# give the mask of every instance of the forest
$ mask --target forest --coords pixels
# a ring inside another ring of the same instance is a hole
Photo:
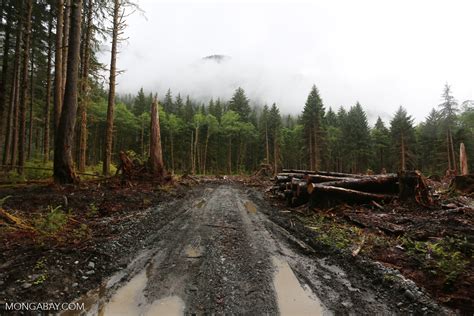
[[[149,155],[150,111],[154,92],[141,90],[134,95],[116,93],[117,55],[128,15],[139,9],[134,3],[88,0],[71,4],[46,1],[4,1],[1,8],[2,24],[1,80],[0,93],[1,150],[3,177],[17,181],[52,176],[52,164],[77,172],[109,175],[119,163],[119,151],[125,151],[135,159],[146,161]],[[257,104],[248,99],[242,87],[235,87],[235,93],[227,99],[200,100],[170,90],[164,95],[158,96],[163,155],[166,169],[176,173],[205,174],[231,174],[256,172],[262,163],[271,165],[274,170],[288,168],[360,173],[417,169],[428,175],[444,175],[447,170],[458,170],[459,144],[464,142],[469,157],[473,154],[474,103],[470,100],[457,101],[447,83],[440,91],[439,104],[435,104],[423,122],[415,123],[409,112],[402,106],[385,122],[379,117],[372,127],[362,104],[338,106],[324,104],[323,97],[316,86],[308,87],[309,94],[302,113],[298,115],[281,113],[277,104]],[[111,61],[109,65],[99,63],[97,56],[106,44],[111,46]],[[71,181],[78,175],[60,181]]]
[[[393,114],[360,101],[368,96],[351,95],[352,104],[327,104],[323,82],[309,83],[303,104],[282,104],[252,96],[252,84],[235,80],[228,97],[192,95],[184,84],[179,89],[162,78],[153,90],[145,79],[132,94],[119,79],[127,73],[121,59],[133,15],[147,14],[134,0],[0,0],[0,313],[13,310],[23,313],[32,307],[25,302],[52,302],[52,311],[79,311],[101,315],[193,315],[216,314],[287,315],[366,314],[472,315],[474,283],[474,175],[468,170],[474,170],[474,100],[459,100],[449,82],[439,87],[438,102],[418,106],[432,109],[421,122],[414,119],[415,108],[400,106]],[[198,60],[226,62],[227,55],[209,55]],[[161,7],[162,3],[143,1],[151,7]],[[36,311],[49,311],[42,305],[34,305]],[[191,24],[184,18],[180,21],[188,30]],[[178,3],[175,11],[180,12],[185,5]],[[53,302],[71,302],[61,307]]]

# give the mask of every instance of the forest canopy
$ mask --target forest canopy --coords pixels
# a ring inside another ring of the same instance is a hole
[[[115,93],[116,78],[120,73],[119,43],[123,40],[127,17],[138,9],[134,3],[125,0],[105,1],[98,0],[66,1],[2,0],[1,5],[0,54],[1,58],[0,99],[0,160],[9,177],[34,177],[28,168],[32,166],[50,168],[53,160],[56,180],[70,182],[77,178],[75,173],[90,170],[107,175],[113,172],[119,161],[119,152],[123,151],[144,162],[149,158],[152,91],[139,90],[134,95]],[[458,102],[447,83],[440,91],[440,100],[420,123],[415,124],[409,110],[401,106],[388,122],[378,118],[372,127],[369,123],[364,105],[357,102],[343,106],[325,104],[323,95],[316,86],[308,87],[307,103],[299,105],[304,109],[299,115],[281,113],[277,103],[258,104],[248,98],[243,87],[235,87],[235,93],[227,99],[214,98],[203,100],[171,90],[158,97],[162,149],[165,168],[174,173],[211,174],[252,173],[263,164],[269,165],[275,170],[287,168],[322,170],[357,173],[395,171],[406,169],[418,169],[425,173],[442,175],[448,170],[458,170],[459,145],[464,142],[469,157],[473,156],[474,103],[470,100]],[[101,64],[97,57],[105,43],[111,47],[110,64]]]

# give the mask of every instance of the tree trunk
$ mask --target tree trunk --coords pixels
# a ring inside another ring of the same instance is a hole
[[[82,99],[80,103],[80,114],[81,120],[79,138],[79,171],[84,172],[86,167],[87,147],[87,110],[89,99],[89,84],[88,80],[89,74],[90,50],[90,43],[92,35],[92,20],[93,4],[92,0],[88,0],[87,10],[86,31],[84,44],[84,52],[82,62],[83,66],[82,71],[81,89]]]
[[[15,55],[13,67],[12,83],[10,89],[9,109],[8,114],[6,136],[5,143],[5,147],[3,155],[3,165],[11,164],[12,166],[16,164],[16,153],[18,134],[17,135],[18,114],[19,78],[19,73],[21,49],[21,45],[23,33],[22,22],[22,15],[19,15],[15,43]],[[22,6],[20,3],[20,9]]]
[[[72,149],[76,116],[78,104],[78,90],[79,72],[80,54],[81,20],[82,0],[75,0],[71,7],[71,19],[69,35],[69,45],[67,63],[67,72],[63,107],[57,132],[55,141],[54,162],[54,178],[55,182],[61,184],[72,183],[78,180],[75,173],[72,155]]]
[[[157,176],[161,178],[164,174],[164,168],[161,143],[160,123],[159,119],[158,102],[156,96],[152,103],[151,110],[151,119],[150,142],[150,160],[152,172]]]
[[[2,72],[2,76],[0,80],[0,123],[3,126],[4,118],[6,107],[6,95],[8,75],[9,61],[10,41],[11,27],[13,23],[10,12],[11,8],[8,8],[7,11],[6,22],[4,32],[3,51]],[[3,127],[0,130],[0,136],[3,131]]]
[[[23,39],[23,58],[21,68],[21,79],[20,98],[19,121],[19,146],[18,173],[23,174],[26,155],[25,149],[26,137],[26,108],[28,101],[29,76],[28,69],[30,55],[31,33],[31,28],[32,4],[33,6],[32,0],[27,0],[26,3],[24,27],[25,35]]]
[[[49,161],[49,151],[50,143],[49,145],[50,137],[50,114],[51,92],[51,79],[52,57],[52,24],[53,26],[52,12],[50,12],[51,16],[49,23],[48,33],[49,33],[48,47],[47,60],[46,88],[46,96],[44,116],[45,116],[44,121],[43,151],[43,158],[44,162]]]
[[[107,176],[110,172],[110,168],[112,153],[113,130],[114,124],[115,91],[116,81],[116,63],[117,47],[119,26],[119,22],[120,0],[114,0],[113,23],[112,44],[110,69],[109,86],[108,102],[106,128],[105,143],[105,147],[103,165],[103,174]]]
[[[64,7],[64,0],[57,0],[57,8],[56,6],[57,14],[56,34],[55,47],[55,64],[54,87],[54,124],[55,136],[57,133],[57,127],[58,129],[61,114],[63,97],[62,94],[62,70],[63,62],[62,47],[63,29]]]
[[[71,4],[71,0],[66,0],[65,5],[64,12],[63,29],[62,36],[63,34],[62,43],[62,57],[63,55],[62,62],[62,82],[61,87],[62,91],[61,98],[65,97],[64,96],[65,90],[65,85],[67,73],[67,69],[68,65],[66,57],[68,56],[68,46],[70,30],[70,26]]]
[[[30,97],[29,122],[28,144],[27,156],[28,161],[29,160],[31,159],[32,147],[33,140],[34,118],[33,114],[34,92],[34,40],[32,37],[31,42],[32,42],[31,55],[30,84]]]
[[[468,168],[468,164],[466,151],[464,143],[461,143],[460,146],[460,168],[461,174],[462,176],[470,174],[469,173]]]

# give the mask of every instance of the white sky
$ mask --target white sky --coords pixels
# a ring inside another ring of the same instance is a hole
[[[448,81],[458,102],[474,98],[474,0],[435,1],[431,0],[389,0],[262,1],[162,1],[140,0],[139,4],[145,15],[136,14],[129,18],[126,34],[130,39],[122,45],[117,67],[127,71],[118,78],[118,91],[136,93],[140,87],[164,94],[169,87],[175,95],[178,91],[196,98],[215,96],[228,99],[237,86],[242,86],[252,101],[269,104],[276,102],[283,113],[300,113],[313,82],[318,87],[326,107],[352,106],[358,100],[366,110],[372,123],[378,115],[387,121],[401,104],[419,121],[425,118],[431,108],[438,105],[444,84]],[[214,54],[223,54],[231,57],[230,61],[220,64],[204,62],[200,58]],[[103,62],[110,58],[105,54]]]

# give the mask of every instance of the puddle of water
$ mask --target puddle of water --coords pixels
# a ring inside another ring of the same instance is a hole
[[[184,250],[185,256],[188,258],[200,258],[202,255],[203,251],[202,247],[194,247],[190,245],[189,245],[184,248]]]
[[[144,291],[148,280],[146,269],[133,278],[124,286],[118,289],[116,293],[112,297],[109,302],[100,308],[99,315],[103,316],[112,315],[112,316],[119,315],[143,315],[147,316],[158,315],[183,315],[185,304],[179,297],[175,296],[165,298],[155,301],[151,304],[147,303],[144,295]]]
[[[256,213],[257,209],[255,205],[255,204],[250,201],[246,201],[244,204],[247,210],[247,212],[254,214]]]
[[[172,296],[159,300],[155,301],[150,307],[145,315],[151,315],[149,316],[155,315],[180,316],[184,314],[184,302],[177,296]]]
[[[274,286],[276,291],[279,309],[281,315],[323,315],[323,308],[322,304],[315,294],[310,290],[308,286],[302,286],[291,269],[287,262],[273,256],[273,263],[277,270],[276,270],[274,278]]]
[[[143,290],[145,289],[147,280],[146,271],[143,271],[130,280],[126,285],[119,289],[117,291],[113,296],[109,302],[103,307],[103,315],[138,315],[142,309],[145,302],[143,302]]]

